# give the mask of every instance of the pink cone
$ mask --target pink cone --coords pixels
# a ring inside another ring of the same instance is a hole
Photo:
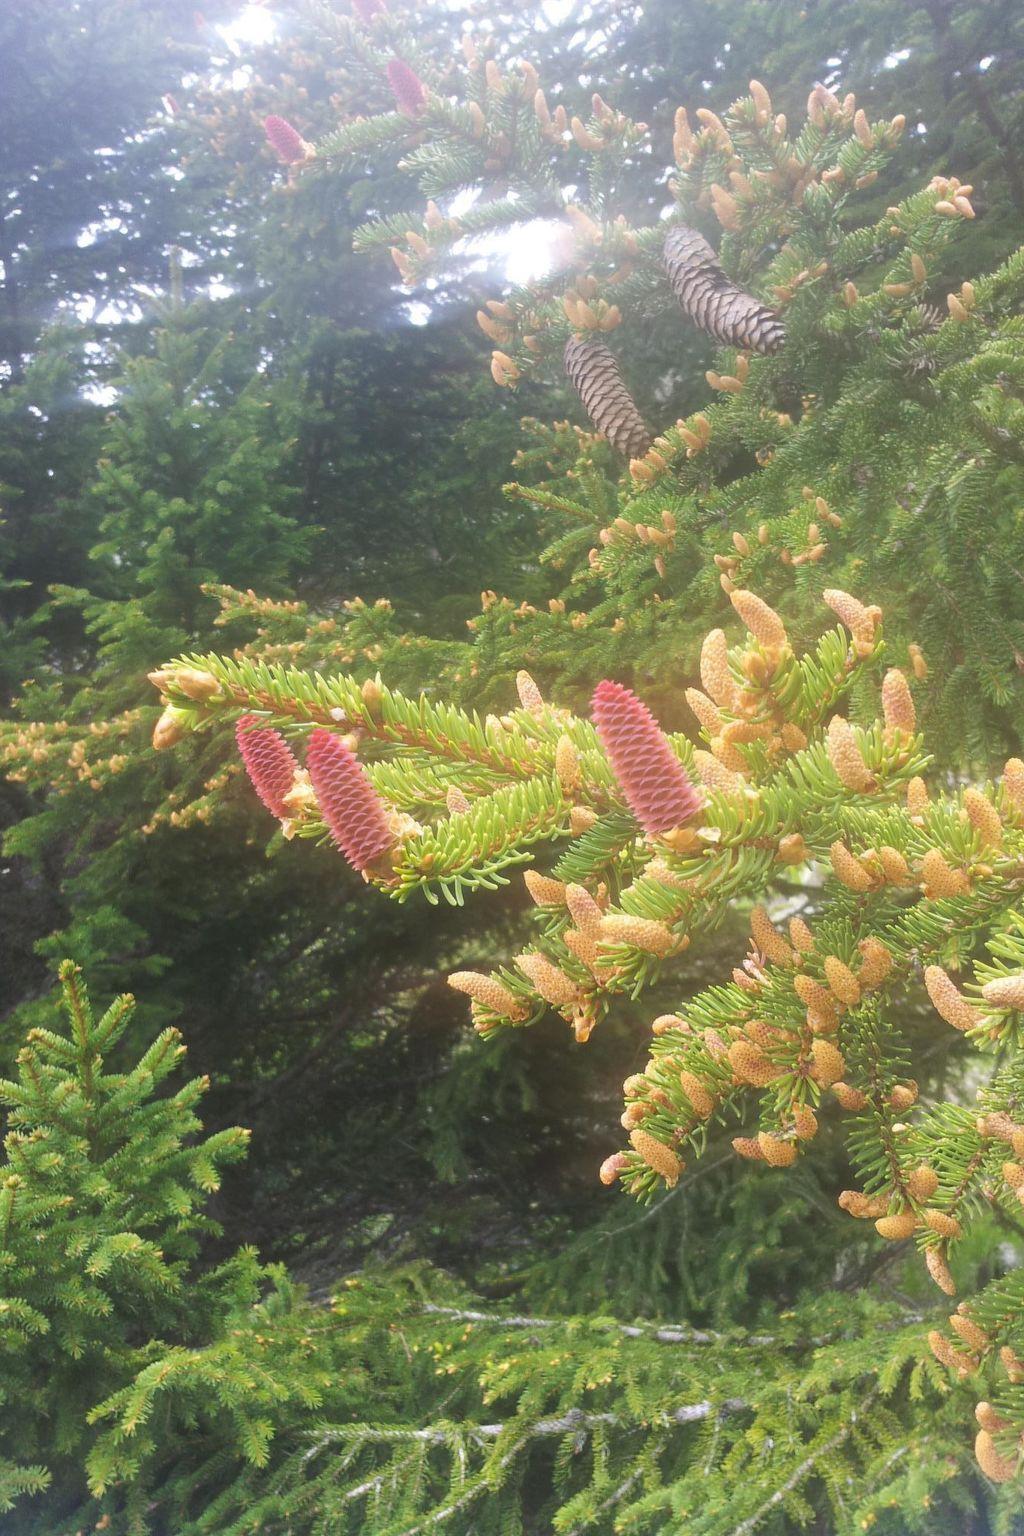
[[[340,738],[327,729],[316,729],[311,733],[307,755],[307,767],[322,815],[335,844],[349,863],[357,870],[364,871],[391,846],[394,840],[386,818],[383,805],[358,758]]]
[[[282,163],[293,164],[304,159],[306,152],[304,140],[294,126],[280,116],[270,115],[264,119],[264,130],[268,141]]]
[[[630,808],[646,832],[655,834],[667,831],[687,821],[701,809],[702,800],[650,711],[628,688],[606,679],[598,684],[592,699],[592,716],[600,740],[609,758],[614,775]]]
[[[283,736],[273,728],[261,725],[257,717],[246,714],[238,720],[236,726],[236,740],[247,774],[265,807],[276,817],[283,819],[289,815],[283,799],[291,789],[299,765]]]
[[[400,111],[407,116],[414,118],[419,116],[426,104],[427,96],[425,87],[413,69],[403,60],[393,57],[387,64],[387,77]]]

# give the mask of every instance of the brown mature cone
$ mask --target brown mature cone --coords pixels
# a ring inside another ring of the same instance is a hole
[[[651,436],[621,376],[616,358],[601,340],[573,336],[567,342],[564,355],[565,370],[594,425],[616,449],[630,459],[643,457],[651,446]]]
[[[703,330],[721,343],[764,354],[778,352],[785,339],[785,328],[779,316],[737,285],[725,274],[711,245],[696,230],[678,224],[669,231],[663,246],[663,262],[672,290],[685,313]]]

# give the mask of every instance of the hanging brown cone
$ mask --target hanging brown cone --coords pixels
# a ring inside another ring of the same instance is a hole
[[[616,359],[604,343],[595,339],[572,336],[566,344],[564,355],[565,370],[593,424],[615,448],[629,459],[642,458],[651,446],[652,438],[622,378]]]
[[[680,224],[670,230],[664,242],[663,261],[673,293],[684,311],[698,327],[720,342],[764,354],[777,352],[785,340],[785,329],[778,315],[737,285],[725,274],[712,247],[698,232]]]

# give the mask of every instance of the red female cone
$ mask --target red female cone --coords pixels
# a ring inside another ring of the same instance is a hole
[[[264,130],[268,141],[283,164],[294,164],[304,159],[307,151],[305,141],[291,123],[278,115],[270,115],[264,119]]]
[[[307,769],[324,820],[339,851],[357,871],[365,871],[394,841],[382,804],[363,767],[351,749],[337,736],[325,729],[317,729],[311,734],[307,754]]]
[[[285,819],[290,814],[283,798],[290,792],[299,765],[283,736],[273,728],[261,724],[256,716],[244,715],[236,722],[236,740],[247,774],[264,806],[278,819]]]
[[[609,758],[614,775],[632,811],[646,832],[653,834],[669,831],[696,815],[703,802],[650,711],[630,690],[619,684],[606,680],[598,684],[592,699],[592,717],[602,744]]]
[[[421,113],[426,103],[427,96],[425,87],[415,72],[405,61],[398,58],[392,58],[387,64],[387,77],[399,110],[408,117],[415,118]]]

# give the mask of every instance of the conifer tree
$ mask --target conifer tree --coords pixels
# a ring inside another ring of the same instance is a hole
[[[424,1529],[472,1520],[481,1529],[644,1530],[667,1521],[715,1536],[758,1529],[1012,1529],[1020,1511],[1019,1288],[1008,1266],[1018,1192],[1015,1050],[1024,954],[1019,943],[1022,792],[1013,655],[1021,619],[1005,579],[1015,536],[1018,260],[972,284],[944,243],[974,212],[969,192],[949,178],[856,230],[843,188],[880,170],[896,128],[862,121],[853,103],[814,93],[809,126],[791,140],[759,86],[723,120],[676,123],[683,174],[672,233],[635,214],[631,190],[642,134],[602,102],[567,125],[478,49],[468,106],[448,99],[452,74],[421,55],[381,5],[357,6],[354,60],[399,109],[342,130],[341,149],[365,156],[393,136],[435,200],[423,219],[382,227],[408,277],[472,228],[492,228],[561,196],[542,162],[596,164],[588,206],[568,214],[577,266],[539,291],[501,296],[480,309],[497,384],[550,379],[563,360],[599,432],[539,428],[513,497],[572,530],[549,553],[573,578],[544,608],[487,593],[468,645],[401,632],[388,608],[350,602],[343,619],[221,588],[222,618],[257,617],[257,638],[228,657],[190,648],[159,670],[161,748],[207,726],[214,760],[233,749],[298,866],[307,838],[339,851],[354,877],[394,897],[461,902],[524,864],[538,933],[492,974],[460,968],[452,978],[505,1073],[526,1044],[522,1027],[554,1012],[593,1052],[629,1000],[659,996],[646,1067],[625,1080],[624,1151],[609,1151],[601,1175],[645,1198],[681,1189],[732,1142],[749,1201],[721,1246],[772,1247],[780,1182],[807,1224],[794,1241],[805,1282],[823,1228],[808,1169],[849,1153],[840,1202],[867,1283],[846,1276],[852,1296],[803,1295],[779,1318],[765,1302],[744,1331],[616,1323],[574,1246],[566,1289],[595,1315],[521,1316],[456,1294],[430,1274],[353,1282],[330,1307],[345,1342],[327,1374],[374,1372],[373,1422],[344,1397],[316,1412],[270,1380],[265,1397],[299,1407],[261,1472],[262,1423],[209,1466],[192,1415],[218,1368],[214,1353],[184,1377],[184,1432],[130,1446],[163,1389],[165,1359],[95,1411],[112,1429],[91,1460],[129,1490],[111,1515],[183,1529]],[[619,338],[676,311],[727,346],[706,382],[723,400],[663,431],[630,396],[638,356]],[[718,968],[692,993],[706,934],[738,913],[750,921],[749,955]],[[949,650],[933,591],[951,560],[970,619],[963,654]],[[330,187],[337,135],[292,159],[296,187]],[[9,739],[9,764],[44,781],[51,729]],[[477,177],[509,195],[451,218],[444,193]],[[924,784],[930,742],[962,769],[973,752],[973,785]],[[220,779],[174,814],[203,823],[228,801]],[[607,255],[622,236],[627,272],[609,295]],[[798,198],[790,158],[813,172]],[[947,293],[945,321],[921,303]],[[967,1297],[946,1321],[951,1286]],[[274,1312],[273,1343],[291,1337]]]
[[[712,612],[712,557],[726,580],[754,581],[801,626],[824,586],[865,582],[883,605],[898,592],[903,633],[942,680],[932,724],[939,747],[979,751],[995,729],[1012,748],[1021,707],[1022,614],[1013,570],[1020,556],[1015,400],[994,377],[1014,378],[1020,254],[979,285],[957,266],[956,236],[976,218],[969,187],[947,173],[857,228],[855,207],[893,160],[906,119],[871,123],[855,100],[815,87],[802,125],[790,125],[759,82],[721,118],[707,108],[675,114],[671,218],[633,224],[622,211],[633,168],[652,135],[595,96],[588,119],[549,103],[532,66],[506,72],[471,38],[457,100],[426,78],[414,106],[341,127],[323,140],[301,175],[318,176],[338,158],[397,143],[428,197],[425,213],[371,221],[355,237],[363,250],[389,246],[403,281],[414,285],[449,262],[471,238],[545,216],[558,235],[551,273],[479,310],[495,381],[506,388],[564,367],[595,430],[628,462],[630,479],[616,486],[616,465],[588,440],[562,439],[557,478],[512,493],[560,519],[547,559],[575,565],[590,546],[589,571],[575,571],[576,593],[597,597],[576,624],[604,638],[608,614],[621,618],[619,653],[603,651],[602,667],[641,664],[666,644],[696,660],[692,615]],[[671,320],[677,306],[696,328],[727,347],[706,377],[717,403],[672,422],[644,422],[609,345],[623,330]],[[534,655],[551,656],[562,615],[532,617]],[[486,194],[454,218],[436,202],[468,181]],[[588,635],[571,637],[575,661],[593,678],[593,651]],[[369,67],[385,68],[384,49],[371,28]],[[533,461],[551,467],[553,443],[545,438]],[[700,233],[716,224],[721,253]],[[946,622],[951,603],[962,617],[955,632]],[[572,200],[559,190],[571,165]],[[652,619],[641,626],[634,616],[639,602]]]
[[[765,303],[691,227],[636,231],[614,214],[614,189],[642,132],[598,99],[592,119],[560,122],[527,67],[515,78],[468,46],[469,105],[456,105],[404,66],[387,68],[398,111],[329,137],[312,160],[417,132],[410,157],[435,195],[471,174],[499,171],[516,196],[453,219],[431,202],[419,231],[388,222],[365,232],[365,244],[387,240],[407,282],[468,233],[518,222],[524,188],[535,190],[531,213],[559,205],[550,159],[570,139],[596,162],[590,203],[561,209],[573,248],[551,280],[481,311],[496,383],[506,386],[560,352],[596,429],[629,461],[620,507],[585,562],[603,578],[626,569],[614,632],[650,666],[659,608],[693,609],[702,532],[744,512],[746,524],[706,568],[704,592],[722,591],[748,632],[739,646],[714,627],[699,646],[700,688],[686,691],[707,746],[666,734],[632,690],[606,680],[594,692],[590,723],[545,699],[528,671],[518,672],[519,708],[486,720],[421,694],[222,656],[186,654],[161,673],[172,731],[247,716],[242,755],[255,786],[292,834],[330,840],[366,881],[401,901],[418,892],[459,905],[468,893],[497,886],[546,843],[563,844],[558,860],[525,876],[542,931],[509,967],[452,975],[484,1037],[556,1011],[584,1043],[619,995],[634,997],[681,964],[695,936],[735,904],[751,905],[749,957],[731,976],[655,1021],[649,1064],[625,1081],[627,1150],[607,1157],[600,1174],[647,1199],[706,1147],[709,1122],[724,1118],[740,1158],[790,1169],[833,1105],[855,1117],[848,1152],[860,1182],[839,1203],[894,1243],[916,1236],[935,1286],[955,1292],[949,1258],[983,1200],[1013,1212],[1015,1174],[1001,1143],[1017,1134],[1012,1053],[1021,969],[1019,864],[1024,767],[1010,756],[999,782],[932,799],[908,676],[890,664],[869,713],[868,679],[882,657],[881,608],[831,584],[836,570],[871,568],[863,505],[835,509],[824,447],[850,437],[865,486],[885,476],[895,450],[857,416],[873,395],[902,402],[907,458],[898,474],[925,476],[922,506],[940,527],[941,554],[915,544],[920,583],[902,601],[926,625],[928,586],[965,559],[965,503],[925,466],[943,450],[943,390],[981,437],[966,469],[969,497],[1015,470],[1007,422],[991,420],[989,348],[1018,368],[1013,319],[1020,258],[983,283],[962,282],[937,320],[921,306],[928,270],[958,222],[973,218],[970,189],[947,177],[860,230],[848,226],[847,189],[871,185],[903,125],[871,125],[853,101],[812,92],[806,128],[792,141],[760,83],[722,119],[704,111],[696,134],[682,112],[676,119],[677,199],[725,227],[739,272],[768,241],[781,241]],[[707,376],[724,403],[678,423],[648,445],[603,335],[618,329],[626,303],[665,305],[657,260],[688,319],[731,346],[732,371]],[[1009,1445],[1024,1427],[1013,1390],[1015,1315],[980,1292],[963,1303],[950,1324],[967,1353],[935,1329],[931,1349],[941,1363],[967,1377],[1003,1348],[995,1409],[982,1408],[979,1466],[997,1480],[1015,1475]],[[976,1114],[938,1097],[914,1115],[921,1074],[901,999],[922,975],[937,1017],[998,1058]],[[957,638],[976,690],[997,706],[1014,697],[1012,653],[1020,619],[996,558],[987,575],[972,556],[982,639]],[[750,587],[769,560],[784,572],[800,632],[820,637],[801,654],[784,618]],[[289,793],[266,779],[273,728],[310,738]],[[508,644],[541,651],[542,624],[566,616],[562,602],[507,622]],[[768,915],[805,869],[821,895],[800,902],[785,933]],[[1004,557],[1017,535],[985,494],[989,532]],[[872,505],[892,521],[902,498],[887,479]],[[786,499],[814,505],[798,546]],[[995,756],[991,709],[969,738]],[[841,619],[838,631],[808,618],[812,596]],[[784,387],[806,391],[790,412],[770,403]],[[891,589],[908,581],[883,554],[877,566]],[[850,371],[836,385],[834,357],[842,336]],[[550,496],[549,506],[586,518],[589,507]],[[919,644],[911,643],[912,676],[928,676]],[[949,972],[976,962],[966,993]],[[853,726],[842,703],[852,695],[865,724]],[[673,593],[670,557],[678,553],[682,593]]]

